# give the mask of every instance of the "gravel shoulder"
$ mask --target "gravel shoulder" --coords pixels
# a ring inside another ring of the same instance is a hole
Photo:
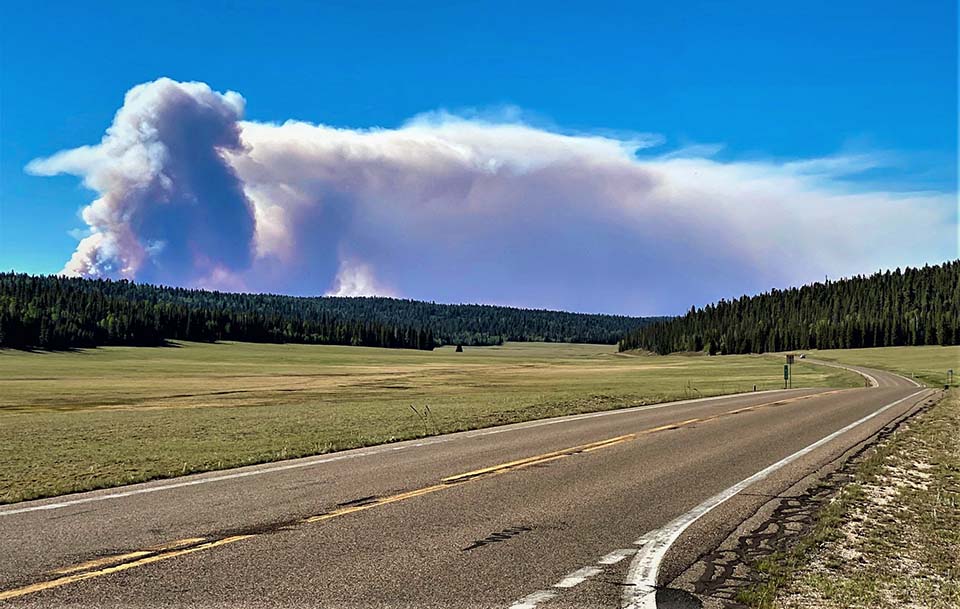
[[[954,390],[928,409],[903,423],[895,433],[883,439],[854,465],[851,478],[834,492],[810,527],[786,549],[756,560],[752,565],[754,583],[737,591],[736,602],[752,607],[781,609],[886,608],[960,608],[960,419],[960,393]]]

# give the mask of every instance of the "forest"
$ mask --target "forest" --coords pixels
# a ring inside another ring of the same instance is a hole
[[[619,343],[619,351],[642,350],[664,354],[676,352],[705,352],[713,354],[777,352],[787,350],[852,348],[915,345],[960,345],[960,259],[939,265],[889,271],[783,290],[775,290],[756,296],[746,296],[690,310],[686,315],[648,325],[626,335]]]
[[[402,299],[374,297],[315,298],[325,310],[334,314],[375,320],[388,324],[411,324],[432,329],[440,344],[485,345],[501,344],[505,341],[518,342],[549,342],[615,344],[626,334],[634,329],[664,319],[660,317],[632,317],[615,315],[578,313],[477,304],[443,304]]]
[[[266,294],[243,294],[147,285],[124,280],[91,279],[0,273],[0,347],[53,350],[104,345],[161,345],[171,340],[330,344],[419,349],[430,349],[443,344],[488,345],[511,341],[588,342],[615,344],[621,336],[651,320],[609,315],[593,315],[481,305],[449,305],[388,298],[297,297]]]

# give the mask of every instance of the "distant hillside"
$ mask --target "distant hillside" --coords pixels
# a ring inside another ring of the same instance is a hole
[[[507,341],[527,342],[534,341],[580,343],[615,344],[626,332],[667,318],[659,317],[646,318],[598,314],[588,314],[476,304],[443,304],[401,299],[374,297],[368,298],[361,297],[341,298],[326,297],[308,299],[332,314],[365,319],[372,319],[389,324],[407,323],[432,329],[440,344],[486,345],[497,344]]]
[[[910,345],[960,345],[960,264],[959,260],[935,266],[886,272],[767,293],[690,310],[685,316],[645,326],[626,335],[619,343],[620,350],[644,349],[663,354],[680,351],[706,351],[710,353],[747,353],[820,348],[827,349]]]
[[[387,298],[296,297],[260,294],[239,294],[154,286],[130,282],[0,273],[0,347],[55,349],[102,345],[159,345],[167,340],[277,342],[357,345],[425,349],[444,344],[486,345],[509,341],[593,342],[613,344],[624,334],[650,321],[641,318],[582,314],[479,305],[448,305]]]

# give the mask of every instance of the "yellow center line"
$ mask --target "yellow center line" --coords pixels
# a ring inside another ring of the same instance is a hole
[[[573,447],[505,463],[499,464],[444,478],[443,482],[448,484],[482,476],[493,473],[498,473],[540,463],[546,460],[595,449],[603,447],[612,443],[635,437],[635,433]]]
[[[129,561],[145,556],[148,556],[154,553],[147,551],[135,551],[128,553],[104,557],[105,558],[91,560],[71,566],[53,570],[48,573],[53,575],[65,575],[78,572]]]
[[[807,399],[835,394],[842,390],[832,391],[795,397],[736,409],[706,417],[689,419],[585,444],[495,465],[443,478],[441,483],[385,497],[360,505],[350,506],[304,518],[298,522],[305,524],[320,522],[433,493],[472,481],[558,460],[575,454],[586,453],[632,441],[642,436],[683,427],[765,407],[779,406]],[[254,533],[234,535],[211,541],[203,537],[189,538],[141,550],[93,560],[56,570],[50,573],[64,576],[54,579],[0,592],[0,600],[15,598],[57,587],[90,579],[222,546],[258,536]]]
[[[0,600],[6,600],[77,582],[118,572],[184,555],[225,545],[252,537],[255,535],[236,535],[184,549],[155,554],[147,557],[98,570],[66,576],[51,580],[38,583],[15,589],[0,592]]]
[[[367,504],[342,508],[329,512],[305,518],[300,522],[305,523],[311,523],[323,521],[350,514],[363,511],[384,505],[432,493],[449,487],[451,485],[443,484],[439,484],[422,488],[382,498]]]
[[[148,548],[144,550],[121,554],[88,561],[71,566],[51,571],[50,573],[56,575],[64,575],[92,569],[118,563],[130,561],[145,556],[179,548],[186,546],[198,544],[207,540],[206,538],[199,537],[178,540],[173,542]]]

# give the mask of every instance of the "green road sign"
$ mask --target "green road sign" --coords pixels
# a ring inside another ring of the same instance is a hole
[[[784,367],[784,380],[787,380],[789,377],[789,366],[785,364]]]

